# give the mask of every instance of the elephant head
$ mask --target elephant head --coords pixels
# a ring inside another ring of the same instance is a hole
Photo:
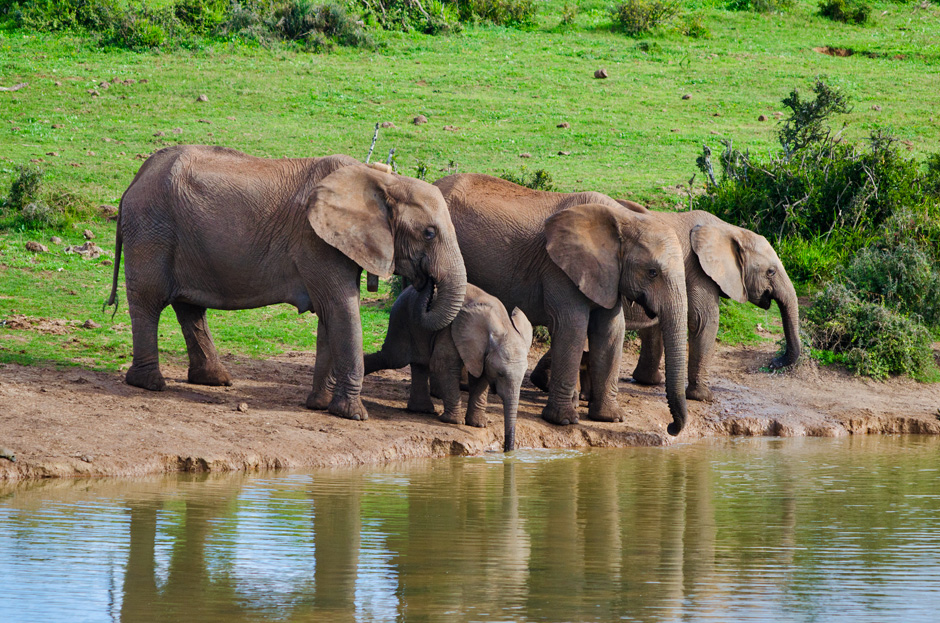
[[[520,389],[528,366],[528,353],[532,342],[533,328],[525,314],[515,307],[510,317],[498,300],[487,301],[465,305],[451,326],[451,334],[457,350],[469,374],[475,377],[486,375],[487,380],[495,384],[496,392],[503,402],[504,414],[504,451],[513,451]]]
[[[306,216],[317,235],[369,272],[384,277],[394,273],[409,279],[424,298],[420,320],[421,326],[432,331],[443,329],[455,318],[463,303],[466,286],[466,271],[457,243],[456,234],[440,190],[428,183],[359,164],[342,167],[322,179],[316,187]]]
[[[687,419],[686,391],[687,375],[687,301],[683,254],[674,231],[646,215],[599,204],[583,204],[561,210],[546,220],[545,229],[548,254],[588,298],[600,306],[610,309],[620,300],[625,306],[635,302],[652,318],[657,318],[661,324],[665,348],[666,392],[673,421],[666,430],[676,436],[683,428]]]
[[[786,342],[786,352],[772,363],[773,367],[783,367],[796,363],[800,355],[799,321],[797,295],[781,261],[765,237],[748,230],[724,223],[698,225],[690,231],[691,245],[703,270],[719,287],[724,295],[739,302],[750,302],[764,309],[768,309],[772,301],[776,301],[781,311]]]

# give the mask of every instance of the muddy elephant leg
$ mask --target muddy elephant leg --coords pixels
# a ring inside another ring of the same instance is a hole
[[[639,329],[638,332],[641,342],[640,355],[632,376],[637,383],[645,385],[657,385],[665,383],[665,378],[661,368],[663,359],[664,349],[661,330],[658,323],[650,327]]]
[[[557,318],[553,324],[556,329],[552,337],[552,371],[550,379],[548,401],[542,412],[542,418],[551,423],[559,425],[578,424],[577,404],[578,406],[577,382],[584,341],[588,326],[588,313],[584,314],[572,314]]]
[[[530,382],[537,388],[544,392],[548,391],[550,381],[551,365],[551,347],[540,359],[530,374]]]
[[[461,407],[460,381],[463,366],[458,352],[448,330],[439,334],[430,357],[430,367],[433,384],[439,392],[444,404],[444,411],[440,418],[442,422],[454,424],[465,424],[465,414]]]
[[[351,420],[368,420],[368,413],[361,400],[361,391],[364,372],[364,362],[362,350],[362,329],[358,306],[358,291],[355,296],[350,296],[343,307],[332,311],[327,318],[329,343],[332,363],[332,371],[335,381],[332,399],[328,407],[329,413]]]
[[[410,364],[411,374],[410,394],[408,403],[407,410],[412,412],[436,414],[436,410],[430,396],[430,389],[431,375],[428,365],[414,362]]]
[[[596,421],[618,422],[623,421],[624,417],[618,401],[618,387],[619,373],[622,355],[625,325],[619,304],[611,310],[599,308],[592,311],[588,328],[590,393],[589,418]]]
[[[313,387],[306,403],[307,408],[315,410],[326,410],[332,400],[335,383],[332,368],[332,359],[330,351],[329,338],[326,322],[322,318],[318,318],[318,324],[316,344],[316,357],[315,361]]]
[[[159,319],[165,304],[151,304],[139,301],[133,290],[129,289],[127,294],[132,326],[133,354],[133,361],[125,376],[126,384],[154,391],[160,391],[165,388],[166,382],[159,368],[158,351],[158,329]]]
[[[471,376],[469,379],[469,388],[468,405],[466,415],[466,424],[473,427],[485,428],[487,425],[487,420],[486,413],[490,383],[485,377],[476,378]]]
[[[188,383],[215,386],[232,386],[232,377],[222,363],[213,342],[206,320],[206,308],[189,304],[176,302],[172,304],[183,333],[187,348],[189,358]]]
[[[708,385],[708,371],[715,349],[717,333],[719,328],[719,317],[717,313],[704,318],[700,326],[694,328],[690,323],[689,350],[689,369],[688,384],[686,395],[688,399],[709,402],[713,401],[713,394]]]

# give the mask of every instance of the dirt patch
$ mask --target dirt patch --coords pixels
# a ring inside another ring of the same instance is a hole
[[[855,50],[851,48],[833,47],[827,46],[813,47],[814,52],[836,57],[850,57],[857,54],[869,58],[885,58],[887,55],[874,52],[859,50]],[[906,57],[902,54],[897,54],[887,57],[893,60],[905,60]]]
[[[367,377],[363,394],[371,419],[356,423],[303,408],[312,378],[313,354],[290,353],[265,361],[228,359],[236,384],[226,389],[185,384],[186,368],[167,365],[168,390],[154,394],[123,384],[122,374],[73,369],[0,365],[0,445],[16,454],[16,463],[0,457],[0,480],[91,475],[129,476],[172,471],[243,470],[353,465],[411,458],[477,454],[501,449],[502,419],[498,398],[491,402],[487,429],[443,424],[431,416],[404,412],[408,394],[408,370],[388,371]],[[919,384],[903,378],[879,383],[808,364],[782,375],[760,372],[772,355],[773,345],[719,349],[713,372],[714,404],[690,402],[690,424],[677,440],[664,431],[669,419],[663,387],[646,387],[622,380],[620,399],[628,418],[625,423],[612,424],[587,421],[584,404],[581,424],[568,427],[551,426],[538,417],[546,396],[526,382],[522,390],[517,437],[518,447],[612,447],[664,445],[718,435],[833,436],[874,433],[939,433],[940,386]],[[628,376],[635,363],[635,355],[625,354],[622,372]],[[530,370],[540,353],[532,351]]]
[[[79,321],[71,320],[43,318],[14,314],[6,318],[3,322],[4,328],[15,330],[24,330],[49,335],[66,335],[82,325]]]

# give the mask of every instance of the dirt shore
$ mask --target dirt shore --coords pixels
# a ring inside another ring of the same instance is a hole
[[[0,480],[101,475],[130,476],[181,470],[243,470],[353,465],[411,458],[481,453],[501,450],[502,420],[499,399],[491,399],[487,429],[443,424],[431,416],[404,412],[408,392],[407,369],[368,376],[362,393],[371,418],[364,422],[349,421],[303,408],[312,378],[313,354],[289,353],[266,361],[227,358],[236,383],[228,389],[186,385],[186,369],[178,365],[163,366],[169,382],[166,392],[152,393],[123,384],[123,375],[81,369],[0,365],[0,446],[15,455],[15,462],[0,457]],[[567,427],[550,426],[538,417],[546,396],[525,382],[522,393],[517,434],[517,446],[562,448],[669,445],[717,435],[832,436],[875,433],[940,433],[940,386],[899,379],[879,383],[808,363],[784,374],[769,374],[759,369],[771,359],[773,345],[719,349],[712,376],[715,401],[709,404],[690,402],[690,423],[677,440],[666,435],[665,426],[670,420],[662,387],[646,387],[622,380],[620,399],[628,416],[626,423],[610,424],[587,421],[583,404],[581,424]],[[627,376],[635,363],[635,356],[625,352],[622,372]],[[533,349],[530,370],[540,354]]]

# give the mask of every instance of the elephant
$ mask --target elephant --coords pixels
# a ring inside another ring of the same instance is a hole
[[[770,363],[771,367],[780,368],[796,364],[801,354],[797,295],[783,265],[771,245],[764,237],[749,230],[732,225],[705,211],[651,212],[641,205],[632,201],[617,200],[622,206],[633,212],[647,214],[672,228],[676,233],[683,246],[689,315],[689,360],[687,398],[700,401],[713,401],[713,394],[708,384],[708,370],[714,352],[719,323],[719,298],[724,297],[741,302],[750,302],[767,310],[772,301],[776,301],[781,313],[786,344],[785,352]],[[633,373],[633,379],[642,384],[658,384],[663,382],[660,366],[663,354],[663,338],[657,323],[648,319],[640,310],[627,307],[625,311],[627,329],[638,330],[641,341],[640,357]],[[550,358],[542,357],[530,377],[537,386],[547,390],[547,369],[551,365]]]
[[[440,191],[429,183],[392,174],[386,165],[367,166],[344,154],[315,158],[263,159],[222,147],[189,145],[160,149],[145,162],[122,197],[119,210],[113,282],[108,305],[115,305],[121,253],[124,246],[126,290],[132,326],[133,362],[126,374],[127,384],[155,391],[166,387],[158,363],[157,328],[162,309],[171,304],[181,325],[189,357],[188,383],[229,386],[233,380],[219,359],[206,322],[206,308],[233,310],[287,303],[319,317],[313,387],[305,406],[350,419],[365,420],[369,416],[360,398],[362,382],[362,331],[359,308],[361,269],[376,275],[400,274],[412,281],[428,301],[418,320],[431,331],[445,327],[456,317],[464,300],[466,275],[453,226]]]
[[[487,396],[491,383],[502,400],[504,412],[504,452],[513,450],[520,389],[528,366],[528,354],[532,340],[532,325],[520,309],[515,308],[510,316],[500,301],[475,286],[467,284],[464,304],[451,325],[439,331],[429,331],[416,320],[427,296],[410,286],[397,298],[390,312],[389,327],[381,351],[364,356],[365,374],[410,364],[412,376],[408,410],[426,413],[436,413],[431,400],[429,380],[434,379],[444,403],[443,422],[481,427],[486,427]],[[469,374],[469,399],[465,416],[460,411],[460,379],[464,366]]]
[[[456,174],[436,181],[447,202],[467,271],[468,281],[495,296],[509,309],[519,307],[533,324],[548,327],[557,371],[550,380],[548,400],[541,417],[551,423],[562,425],[578,423],[576,384],[583,345],[588,338],[591,367],[591,395],[588,418],[598,421],[623,421],[617,398],[624,329],[622,305],[635,303],[652,318],[658,318],[663,327],[667,376],[666,395],[673,420],[666,431],[677,436],[687,421],[686,387],[687,309],[682,248],[673,231],[647,215],[626,211],[610,197],[599,193],[559,193],[533,190],[498,178],[479,174]]]

